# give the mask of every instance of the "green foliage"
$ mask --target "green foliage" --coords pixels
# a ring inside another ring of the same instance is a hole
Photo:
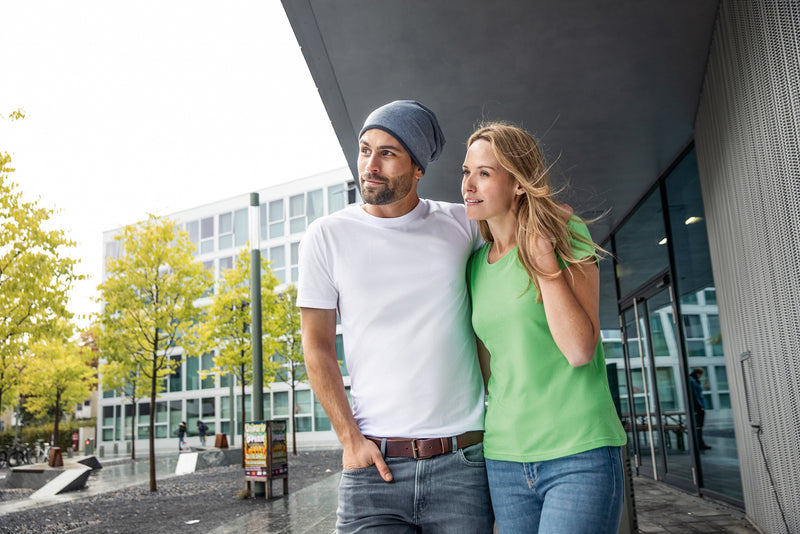
[[[272,348],[274,353],[273,360],[281,365],[281,371],[278,375],[279,379],[293,386],[298,382],[303,382],[307,380],[307,374],[304,364],[304,354],[302,348],[300,317],[299,309],[296,305],[297,291],[295,285],[289,285],[277,299],[276,310],[269,327],[272,340]]]
[[[276,310],[270,325],[270,332],[273,343],[272,347],[273,353],[272,362],[280,364],[281,370],[277,377],[291,387],[292,403],[295,404],[296,385],[308,379],[306,368],[304,364],[304,354],[302,349],[300,315],[299,309],[296,305],[297,291],[295,286],[289,285],[279,297],[276,304]],[[291,409],[291,418],[293,454],[297,455],[296,437],[295,410]]]
[[[252,383],[252,353],[250,325],[251,320],[250,299],[250,251],[245,249],[237,256],[234,268],[223,271],[217,292],[214,294],[211,305],[206,309],[204,319],[193,327],[190,335],[186,337],[186,350],[201,354],[216,350],[212,373],[233,375],[243,387]],[[261,294],[262,306],[262,350],[267,353],[271,343],[268,335],[271,330],[270,323],[276,307],[276,300],[274,289],[278,282],[271,270],[267,261],[262,258]],[[279,364],[267,361],[263,365],[264,384],[270,384],[274,379]],[[205,378],[209,371],[200,371],[201,378]]]
[[[27,410],[36,416],[41,416],[52,413],[54,418],[54,432],[58,432],[58,428],[64,407],[72,407],[89,397],[91,390],[96,383],[96,370],[91,364],[94,358],[90,350],[79,346],[76,342],[65,340],[68,332],[57,330],[52,337],[33,344],[30,350],[31,355],[25,374],[22,387],[25,396],[25,405]]]
[[[150,405],[154,407],[160,383],[173,371],[176,362],[169,357],[181,343],[183,334],[203,316],[195,303],[212,283],[212,276],[193,255],[194,247],[185,231],[179,229],[174,221],[151,216],[146,221],[124,227],[117,239],[121,241],[122,255],[118,258],[108,260],[106,280],[98,286],[104,306],[100,317],[102,330],[98,343],[102,355],[110,362],[127,362],[127,368],[145,379],[143,387],[150,397]],[[150,491],[156,491],[155,470],[154,425],[155,410],[151,410],[149,433],[150,465]]]
[[[9,177],[14,170],[10,165],[11,159],[7,153],[0,151],[0,412],[15,401],[19,391],[20,377],[26,362],[23,356],[30,344],[49,335],[55,328],[57,321],[72,317],[66,308],[68,293],[75,281],[84,278],[74,273],[76,261],[65,256],[66,249],[75,245],[61,230],[50,229],[48,223],[54,211],[40,207],[38,202],[23,202],[21,190]],[[23,118],[25,113],[18,109],[10,114],[11,121]]]
[[[141,375],[155,384],[173,372],[170,357],[184,332],[195,322],[200,319],[201,311],[195,304],[212,282],[211,276],[193,256],[193,246],[184,231],[178,229],[175,222],[152,216],[142,223],[126,226],[116,238],[122,242],[122,256],[109,259],[107,268],[108,278],[98,286],[105,307],[100,317],[102,329],[98,342],[102,355],[109,361],[125,362],[134,366]],[[149,386],[145,386],[147,393],[151,393]]]
[[[55,445],[61,447],[63,452],[72,446],[72,433],[78,433],[79,428],[96,428],[96,418],[91,419],[63,422],[59,427],[58,437],[55,441]],[[28,443],[32,445],[39,439],[49,443],[53,432],[53,427],[49,424],[44,425],[30,426],[21,427],[19,430],[19,441],[23,443]],[[13,443],[14,439],[14,427],[1,433],[0,434],[0,447],[4,447]]]

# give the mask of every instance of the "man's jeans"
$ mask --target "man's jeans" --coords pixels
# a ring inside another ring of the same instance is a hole
[[[492,500],[499,533],[598,534],[616,534],[620,523],[623,502],[624,482],[620,447],[602,447],[581,453],[547,461],[526,463],[486,460]]]
[[[444,533],[487,534],[492,532],[494,523],[487,480],[482,444],[477,444],[470,447],[422,460],[407,458],[387,458],[386,462],[393,475],[393,481],[388,483],[383,480],[375,467],[344,471],[340,482],[337,516],[337,533],[368,532],[385,534],[406,533]]]

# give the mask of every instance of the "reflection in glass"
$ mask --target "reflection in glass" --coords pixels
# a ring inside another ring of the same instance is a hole
[[[719,311],[712,273],[706,226],[703,217],[705,213],[700,188],[695,150],[691,150],[665,180],[676,269],[676,286],[686,341],[686,352],[689,370],[700,367],[705,371],[701,381],[706,405],[703,428],[704,441],[712,448],[700,451],[700,466],[703,487],[739,500],[743,498],[725,361],[722,335],[719,322]],[[681,377],[687,382],[689,377]]]

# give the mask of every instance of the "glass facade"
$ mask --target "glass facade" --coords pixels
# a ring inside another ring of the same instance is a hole
[[[610,380],[619,402],[621,418],[629,436],[628,448],[637,474],[663,480],[687,489],[712,493],[737,502],[743,500],[717,302],[712,273],[695,152],[692,147],[654,187],[604,244],[613,257],[600,262],[601,298],[601,331]],[[703,417],[693,408],[689,375],[695,369],[702,369],[701,384],[705,406]]]

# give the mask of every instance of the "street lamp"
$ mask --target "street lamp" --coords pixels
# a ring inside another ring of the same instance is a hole
[[[261,292],[261,262],[259,246],[260,242],[259,193],[250,193],[249,220],[249,239],[251,251],[251,281],[250,285],[251,301],[251,341],[253,364],[252,411],[254,421],[260,421],[264,419],[263,404],[263,365],[261,317],[262,313]],[[261,495],[266,493],[266,487],[264,483],[254,482],[254,495]],[[243,441],[242,446],[246,446]]]

